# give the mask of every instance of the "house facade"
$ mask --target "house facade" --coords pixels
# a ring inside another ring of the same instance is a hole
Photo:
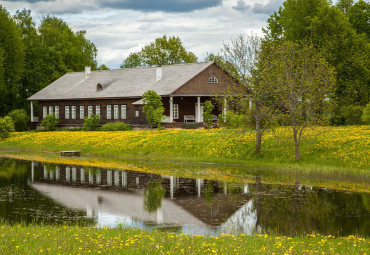
[[[189,122],[203,123],[203,103],[214,96],[222,93],[233,83],[231,77],[214,62],[184,64],[156,67],[142,67],[112,70],[91,71],[87,66],[85,72],[68,73],[29,98],[31,102],[31,122],[39,124],[47,114],[54,114],[59,120],[59,126],[70,127],[83,126],[84,118],[96,113],[101,116],[101,124],[117,121],[121,121],[136,126],[148,125],[143,109],[142,94],[149,90],[154,90],[161,96],[165,112],[164,124],[170,127]],[[33,102],[38,102],[38,118],[33,115]],[[213,114],[218,116],[219,110],[215,109]]]

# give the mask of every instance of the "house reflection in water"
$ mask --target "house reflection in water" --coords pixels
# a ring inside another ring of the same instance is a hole
[[[86,211],[86,217],[95,219],[98,226],[106,226],[113,227],[119,224],[147,229],[160,228],[170,228],[182,233],[215,235],[219,233],[242,233],[249,234],[258,232],[257,223],[257,213],[251,198],[248,194],[248,184],[229,187],[227,183],[198,179],[178,178],[180,177],[158,175],[132,171],[122,171],[101,169],[77,166],[61,165],[50,165],[32,162],[31,186],[61,204],[69,208]]]

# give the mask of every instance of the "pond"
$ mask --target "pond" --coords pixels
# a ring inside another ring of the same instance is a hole
[[[293,185],[262,184],[263,176],[255,176],[253,183],[235,183],[215,181],[211,179],[195,179],[146,173],[142,172],[88,167],[73,165],[59,165],[2,158],[0,162],[0,220],[12,223],[57,224],[77,224],[101,227],[136,227],[149,230],[156,229],[178,233],[205,235],[218,235],[222,233],[235,234],[259,234],[268,233],[291,236],[312,233],[341,236],[356,234],[370,236],[370,194],[334,190],[300,185],[298,181]]]

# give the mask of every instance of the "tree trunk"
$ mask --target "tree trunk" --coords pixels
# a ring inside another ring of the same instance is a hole
[[[299,150],[299,141],[297,136],[297,134],[298,136],[297,131],[294,131],[294,137],[295,153],[295,157],[296,159],[300,159],[301,158]]]
[[[256,153],[259,154],[261,153],[262,134],[261,131],[261,119],[259,113],[258,115],[258,111],[259,109],[257,105],[256,110],[257,111],[256,118]]]

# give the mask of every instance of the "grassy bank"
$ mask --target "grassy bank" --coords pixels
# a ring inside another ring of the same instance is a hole
[[[189,236],[157,231],[151,232],[135,229],[98,229],[90,227],[44,226],[19,226],[1,225],[0,230],[0,249],[2,254],[84,254],[89,253],[100,254],[366,254],[370,247],[369,239],[352,236],[337,238],[331,236],[311,235],[303,237],[286,237],[263,235],[246,236],[242,235],[238,236],[226,235],[219,237]]]
[[[220,129],[216,130],[181,130],[149,131],[99,132],[69,132],[65,131],[53,132],[34,132],[14,133],[11,137],[0,142],[0,149],[24,149],[38,151],[48,151],[57,152],[63,150],[81,150],[83,154],[89,154],[111,156],[127,156],[161,158],[172,158],[188,160],[214,162],[232,162],[271,166],[289,166],[314,168],[319,167],[335,167],[358,170],[369,170],[370,160],[369,154],[370,142],[370,129],[365,126],[348,126],[344,127],[320,127],[312,129],[307,129],[301,143],[302,160],[298,161],[294,160],[294,150],[290,128],[280,128],[268,131],[265,135],[263,141],[263,155],[254,154],[255,138],[254,133]]]

